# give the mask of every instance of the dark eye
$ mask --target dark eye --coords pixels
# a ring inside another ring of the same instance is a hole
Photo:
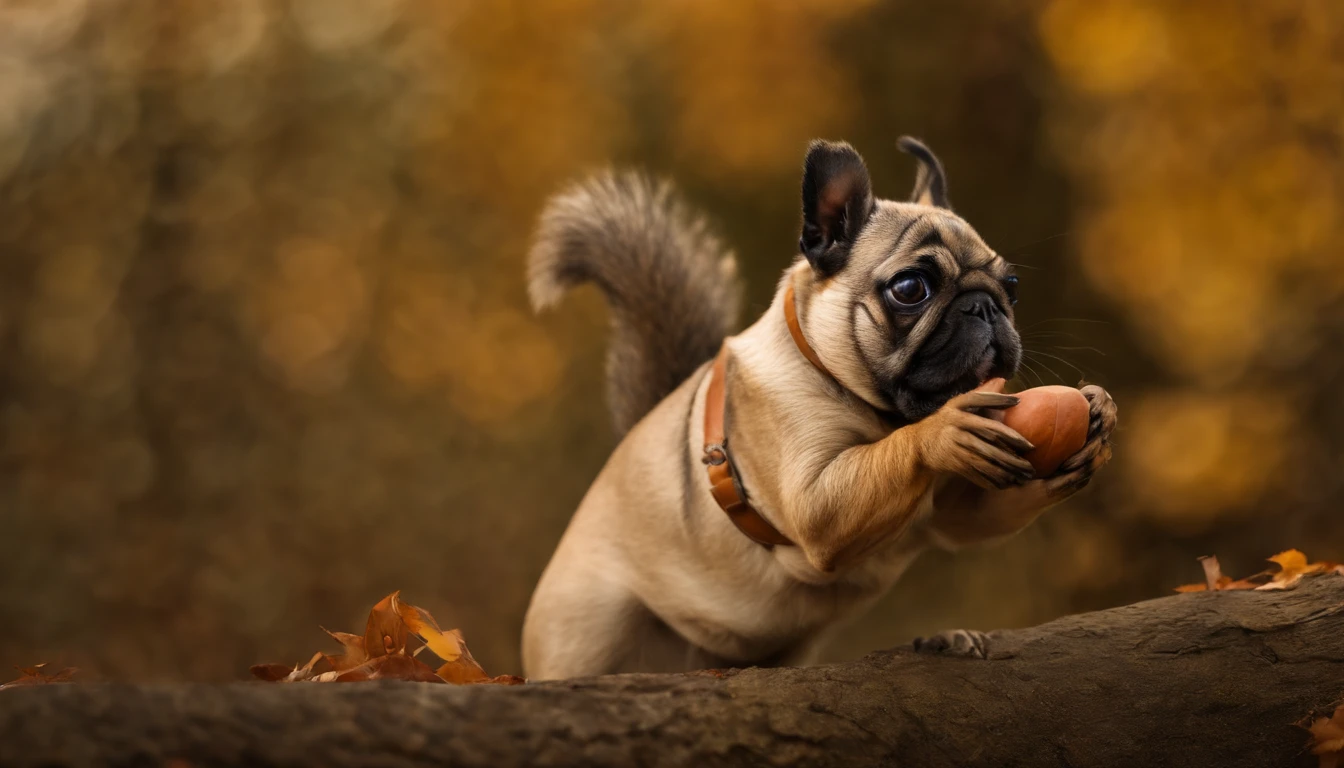
[[[916,272],[908,272],[897,275],[888,288],[888,293],[894,303],[899,306],[908,307],[917,305],[929,298],[930,293],[928,283],[924,276]]]
[[[1016,305],[1018,298],[1017,292],[1018,284],[1018,276],[1008,276],[1003,281],[1003,286],[1009,300],[1010,305]]]

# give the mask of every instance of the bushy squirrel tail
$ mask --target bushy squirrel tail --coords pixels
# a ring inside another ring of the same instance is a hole
[[[607,395],[616,431],[622,436],[704,362],[712,358],[736,321],[741,296],[734,257],[709,230],[706,222],[683,203],[668,182],[656,182],[634,172],[606,172],[577,183],[552,198],[544,209],[528,262],[529,293],[535,310],[555,306],[569,289],[587,281],[598,285],[610,307],[612,334],[607,357]]]

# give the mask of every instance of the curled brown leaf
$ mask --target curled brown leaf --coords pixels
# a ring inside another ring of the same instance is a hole
[[[503,685],[521,685],[526,683],[526,679],[522,677],[513,675],[500,675],[481,682],[483,683]]]
[[[14,680],[0,685],[0,690],[15,687],[44,684],[61,683],[68,682],[77,670],[76,668],[66,668],[50,673],[46,672],[46,662],[29,667],[15,667],[21,675]]]
[[[364,646],[369,658],[395,654],[404,654],[407,640],[407,627],[395,608],[399,592],[394,592],[381,600],[374,606],[369,615],[364,636]]]
[[[461,634],[455,630],[445,633],[430,614],[422,608],[403,602],[393,595],[393,606],[407,628],[425,642],[427,647],[444,662],[454,662],[463,654],[464,650]]]
[[[417,682],[440,683],[446,682],[432,668],[412,656],[397,654],[390,654],[371,659],[358,667],[341,673],[332,679],[336,682],[356,682],[391,679]]]
[[[252,674],[259,679],[274,682],[353,682],[388,679],[435,683],[516,685],[526,682],[523,678],[510,675],[490,677],[473,658],[459,629],[443,631],[428,611],[401,601],[397,591],[377,603],[369,613],[364,636],[322,629],[344,648],[341,654],[318,653],[305,665],[298,667],[275,664],[259,664],[251,668]],[[420,660],[418,656],[427,647],[444,663],[437,670]],[[425,642],[410,654],[407,646],[413,637]],[[318,665],[324,661],[330,669],[319,670]]]
[[[327,655],[326,659],[333,669],[339,671],[351,669],[365,663],[369,657],[365,645],[365,637],[346,632],[334,632],[322,627],[325,632],[344,647],[343,653],[335,655]]]
[[[1205,582],[1201,584],[1190,584],[1178,586],[1175,591],[1180,593],[1233,590],[1283,590],[1295,588],[1305,576],[1317,574],[1333,574],[1344,575],[1344,565],[1331,562],[1310,563],[1303,553],[1294,548],[1275,555],[1268,560],[1279,566],[1278,570],[1266,570],[1244,579],[1234,580],[1222,573],[1216,557],[1210,556],[1198,558],[1205,572]]]
[[[281,664],[266,663],[254,665],[250,667],[250,671],[253,676],[261,680],[268,682],[278,682],[282,681],[286,678],[294,671],[294,667]]]

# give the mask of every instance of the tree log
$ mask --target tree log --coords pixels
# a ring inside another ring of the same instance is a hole
[[[800,668],[735,670],[676,675],[630,675],[516,686],[457,686],[411,683],[313,684],[74,684],[22,687],[0,692],[0,764],[16,766],[89,765],[460,766],[552,765],[1037,766],[1271,766],[1315,764],[1306,750],[1306,718],[1328,712],[1344,695],[1344,578],[1323,575],[1287,592],[1224,592],[1187,594],[1066,618],[1033,628],[995,633],[986,660],[929,656],[901,647],[842,664]]]

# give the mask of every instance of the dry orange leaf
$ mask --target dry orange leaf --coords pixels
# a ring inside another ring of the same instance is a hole
[[[460,633],[456,630],[446,633],[439,627],[431,615],[423,609],[401,602],[395,594],[391,596],[393,607],[407,629],[422,639],[432,652],[445,662],[453,662],[463,655],[464,644]]]
[[[252,666],[250,670],[253,675],[259,679],[269,682],[296,682],[311,679],[314,675],[315,666],[321,661],[326,658],[325,654],[318,652],[305,665],[292,667],[278,664],[260,664]]]
[[[355,668],[366,662],[369,658],[365,648],[365,640],[363,636],[342,632],[333,632],[323,627],[322,630],[342,645],[345,649],[342,654],[326,656],[326,660],[335,671],[342,671]]]
[[[512,685],[524,683],[524,679],[509,675],[490,677],[473,658],[459,629],[443,631],[428,611],[401,601],[397,591],[377,603],[370,612],[363,635],[322,630],[345,648],[341,654],[318,653],[305,665],[297,667],[275,664],[258,664],[250,669],[254,676],[267,682],[354,682],[387,679],[421,682],[466,684],[481,683]],[[445,663],[436,670],[419,660],[416,655],[427,647]],[[426,644],[408,655],[406,645],[413,634]],[[323,662],[327,668],[319,670]]]
[[[461,634],[458,630],[450,631],[458,641],[461,652],[459,658],[446,662],[437,670],[437,674],[449,682],[461,684],[484,682],[492,680],[472,657],[463,640]]]
[[[1309,745],[1312,749],[1312,753],[1319,755],[1319,768],[1336,768],[1340,765],[1341,757],[1344,752],[1344,705],[1339,705],[1330,718],[1319,718],[1310,725],[1311,738]]]
[[[524,677],[512,675],[500,675],[485,681],[492,684],[507,685],[519,685],[527,683]]]
[[[49,674],[44,669],[47,665],[43,663],[28,667],[16,667],[20,674],[18,678],[8,683],[0,684],[0,690],[13,687],[43,684],[61,683],[68,682],[77,669],[73,668],[65,668]]]
[[[1205,582],[1201,584],[1192,584],[1179,586],[1174,590],[1181,593],[1193,592],[1250,589],[1257,587],[1257,583],[1248,579],[1236,580],[1222,574],[1220,565],[1216,556],[1202,556],[1199,560],[1205,572]]]
[[[1222,574],[1216,556],[1198,558],[1205,571],[1205,583],[1183,585],[1176,588],[1176,592],[1185,593],[1192,592],[1251,589],[1260,590],[1283,590],[1295,588],[1305,576],[1316,574],[1333,574],[1344,575],[1344,565],[1331,562],[1310,563],[1304,553],[1291,548],[1268,559],[1279,566],[1279,571],[1263,571],[1241,580],[1234,580]]]
[[[1326,563],[1309,563],[1304,553],[1294,549],[1290,549],[1270,557],[1269,561],[1273,562],[1280,566],[1280,570],[1273,574],[1270,582],[1256,588],[1259,590],[1280,590],[1294,588],[1305,575],[1325,571]]]
[[[296,682],[306,680],[313,676],[316,664],[325,658],[325,654],[318,652],[303,666],[295,669],[284,681],[287,682]]]
[[[377,603],[369,614],[364,636],[365,650],[369,658],[392,654],[404,653],[407,640],[407,627],[397,612],[396,605],[399,592],[395,592]]]
[[[339,674],[334,678],[334,682],[358,682],[385,679],[392,679],[417,682],[446,683],[432,668],[412,656],[395,654],[376,657],[357,667]]]
[[[267,682],[278,682],[283,681],[293,672],[295,668],[287,665],[266,663],[268,664],[263,664],[253,665],[250,670],[254,677]]]

